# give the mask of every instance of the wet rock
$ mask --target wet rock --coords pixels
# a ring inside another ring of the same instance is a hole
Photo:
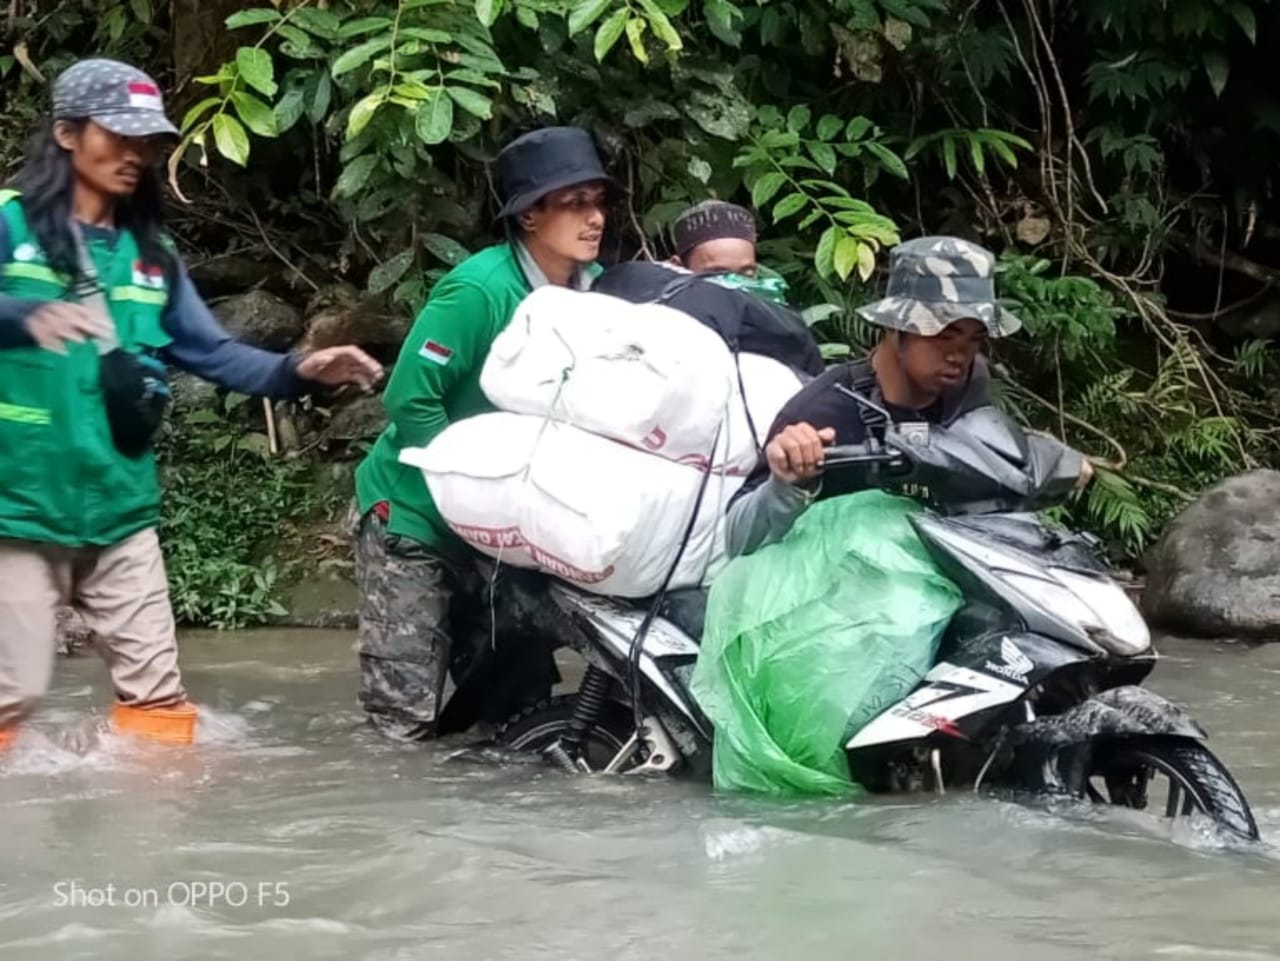
[[[230,334],[238,340],[266,349],[279,351],[288,349],[303,333],[302,313],[281,298],[262,290],[254,290],[219,301],[213,308],[214,314]]]
[[[1237,339],[1253,338],[1266,340],[1276,338],[1280,333],[1280,300],[1267,300],[1259,304],[1252,304],[1223,314],[1217,321],[1217,325],[1230,336]]]
[[[409,330],[409,318],[387,313],[384,309],[370,302],[351,285],[340,285],[320,291],[307,306],[306,333],[298,347],[305,351],[334,346],[353,344],[368,348],[398,348]]]
[[[1280,640],[1280,471],[1260,470],[1233,477],[1212,488],[1173,520],[1146,560],[1147,582],[1141,606],[1153,625],[1188,636]]]
[[[184,413],[200,410],[213,410],[219,408],[218,388],[212,383],[184,372],[173,372],[170,377],[170,387],[173,397],[174,412]]]
[[[363,395],[335,409],[324,434],[326,440],[347,442],[375,438],[387,424],[387,416],[381,395]]]
[[[241,254],[218,255],[206,261],[190,264],[189,271],[193,282],[204,297],[209,299],[235,295],[266,283],[279,274],[279,266],[263,258],[252,257]]]

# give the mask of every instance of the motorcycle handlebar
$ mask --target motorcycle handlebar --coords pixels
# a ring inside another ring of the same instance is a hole
[[[911,469],[911,465],[907,458],[898,451],[880,448],[873,450],[869,444],[834,445],[825,450],[821,467],[821,471],[862,466],[869,468],[884,467],[890,474],[905,473]]]

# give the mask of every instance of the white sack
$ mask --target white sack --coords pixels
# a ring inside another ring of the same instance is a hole
[[[658,591],[684,536],[704,473],[563,424],[528,415],[493,413],[465,419],[450,426],[427,447],[403,450],[400,460],[421,470],[441,515],[458,535],[483,553],[514,566],[539,569],[597,594],[642,598]],[[709,570],[722,566],[725,508],[743,480],[711,474],[691,539],[671,581],[671,589],[701,585]]]
[[[759,455],[755,445],[756,437],[763,444],[775,419],[787,401],[798,392],[802,385],[801,377],[785,364],[763,355],[742,353],[738,357],[741,374],[741,391],[736,376],[727,418],[717,450],[716,463],[725,465],[728,473],[748,475],[756,464]],[[752,434],[752,424],[757,434]],[[742,397],[745,390],[745,406]]]
[[[714,331],[682,312],[660,304],[638,305],[607,295],[547,285],[533,292],[519,305],[509,326],[495,339],[481,373],[481,387],[494,406],[504,411],[550,417],[680,463],[707,464],[732,391],[736,392],[736,374],[728,347]]]
[[[680,463],[744,476],[756,465],[757,449],[746,415],[733,355],[718,334],[692,317],[662,304],[634,304],[611,296],[546,285],[524,299],[507,328],[494,341],[481,373],[481,387],[499,410],[550,417]],[[761,355],[741,354],[738,362],[751,416],[761,441],[784,403],[801,388],[800,377],[785,365]]]

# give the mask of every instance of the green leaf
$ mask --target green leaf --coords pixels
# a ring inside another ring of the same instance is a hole
[[[807,144],[810,154],[826,173],[834,174],[837,164],[837,157],[833,148],[828,144],[817,141],[811,141]]]
[[[453,100],[438,89],[436,94],[419,108],[416,117],[416,131],[419,138],[427,145],[437,145],[445,141],[452,131],[454,118]]]
[[[860,244],[858,254],[858,258],[857,269],[860,280],[865,283],[870,279],[874,272],[875,268],[875,253],[869,245],[865,244]]]
[[[867,141],[863,145],[879,162],[891,174],[905,180],[909,178],[909,173],[905,163],[895,152],[877,141]]]
[[[540,29],[540,21],[536,12],[524,5],[516,6],[516,16],[517,20],[520,24],[528,29],[536,31]]]
[[[308,117],[313,124],[319,124],[327,115],[331,105],[332,89],[330,78],[327,72],[316,73],[315,88],[311,95],[308,107]]]
[[[342,39],[349,39],[379,30],[386,30],[390,32],[394,27],[394,23],[391,19],[381,16],[358,18],[342,25],[339,34]],[[391,38],[388,37],[388,45]]]
[[[475,0],[475,10],[477,18],[486,28],[492,26],[501,14],[504,4],[504,0]]]
[[[384,36],[367,41],[348,50],[335,61],[331,70],[332,76],[338,77],[357,69],[370,61],[374,56],[390,47],[390,37]]]
[[[321,59],[326,56],[325,51],[316,44],[312,36],[299,28],[286,24],[281,24],[275,31],[286,41],[280,45],[280,51],[283,55],[296,59]]]
[[[451,44],[454,40],[454,36],[447,32],[436,29],[417,27],[402,27],[399,32],[401,37],[419,40],[431,44]]]
[[[337,39],[341,23],[337,15],[330,11],[311,7],[298,7],[292,11],[291,18],[292,22],[313,35],[329,40]]]
[[[648,28],[648,22],[641,18],[630,18],[626,24],[626,33],[633,55],[640,63],[646,64],[650,61],[643,39],[645,33]]]
[[[346,136],[348,140],[355,138],[366,128],[379,108],[385,101],[387,94],[386,89],[380,89],[362,98],[353,106],[349,115]]]
[[[624,8],[615,12],[598,28],[594,40],[594,55],[597,62],[601,62],[621,37],[626,27],[629,11]]]
[[[713,173],[713,167],[704,159],[696,156],[689,159],[687,170],[695,179],[704,184],[708,183]]]
[[[574,6],[568,17],[568,28],[570,37],[575,36],[597,21],[609,8],[614,0],[580,0]]]
[[[873,124],[869,119],[861,116],[857,116],[850,120],[847,126],[845,135],[847,140],[852,141],[858,141],[872,128]]]
[[[450,267],[456,266],[471,255],[469,251],[459,242],[446,236],[436,233],[428,233],[422,237],[423,244],[427,250]]]
[[[250,151],[249,139],[244,127],[235,118],[224,112],[214,116],[212,124],[217,150],[223,156],[242,167],[246,166]]]
[[[370,273],[368,279],[368,290],[374,294],[383,293],[397,283],[407,272],[414,262],[414,251],[406,250],[375,268]]]
[[[1202,55],[1205,69],[1216,97],[1220,98],[1227,84],[1230,71],[1230,62],[1221,50],[1209,50]]]
[[[253,132],[261,136],[274,137],[280,135],[276,116],[270,107],[257,98],[247,93],[237,91],[231,94],[231,101],[241,121]]]
[[[670,51],[678,51],[683,49],[683,42],[680,36],[665,13],[661,10],[653,0],[639,0],[640,5],[651,28],[656,36],[664,42]]]
[[[808,201],[807,195],[801,193],[794,193],[784,197],[773,209],[773,223],[776,224],[804,208]]]
[[[210,97],[194,105],[184,116],[180,129],[184,134],[205,114],[214,107],[222,103],[221,97]]]
[[[1009,166],[1015,169],[1018,165],[1018,161],[1010,146],[1002,140],[994,139],[987,142],[987,147]]]
[[[762,175],[755,183],[752,189],[752,206],[760,210],[776,195],[783,185],[787,183],[787,178],[785,174],[774,171]]]
[[[804,131],[808,126],[811,120],[811,111],[807,106],[801,105],[797,105],[790,110],[787,116],[787,126],[790,131],[798,135]]]
[[[817,128],[817,135],[819,139],[825,142],[830,142],[839,134],[845,123],[840,118],[833,115],[824,115],[819,121]]]
[[[278,134],[283,134],[292,128],[303,115],[305,108],[305,97],[302,88],[295,87],[289,90],[274,107],[273,112],[275,116]]]
[[[834,253],[833,264],[836,273],[840,280],[847,280],[858,260],[859,249],[862,245],[854,238],[846,235],[837,242]]]
[[[445,81],[457,81],[501,90],[502,83],[478,71],[467,69],[460,69],[448,72],[444,76]]]
[[[1227,10],[1234,17],[1251,43],[1256,44],[1256,20],[1254,12],[1247,4],[1239,2],[1228,3]]]
[[[282,18],[278,11],[268,8],[255,8],[234,13],[225,19],[225,29],[234,30],[249,26],[278,21]]]
[[[340,197],[352,197],[364,187],[373,172],[379,164],[379,157],[375,154],[365,154],[355,159],[345,167],[334,188],[334,195]]]
[[[153,11],[151,0],[131,0],[131,8],[136,19],[143,24],[151,24],[153,17]]]
[[[807,326],[811,327],[834,316],[840,315],[843,311],[839,305],[830,303],[823,303],[812,306],[801,311],[801,316]]]
[[[450,87],[446,89],[450,98],[466,111],[479,119],[486,120],[492,118],[492,101],[489,97],[465,87]]]
[[[742,35],[736,23],[743,19],[742,11],[728,0],[705,0],[704,11],[708,27],[717,40],[735,49],[741,45]],[[765,11],[766,16],[774,11],[770,8]],[[769,38],[765,35],[764,41],[769,44]]]
[[[844,235],[842,229],[836,226],[831,226],[825,231],[820,239],[814,258],[816,268],[821,276],[825,278],[830,276],[834,271],[834,256],[837,245],[840,239]]]
[[[971,160],[977,172],[982,175],[985,171],[985,160],[982,143],[979,137],[971,135],[968,139],[969,143]]]
[[[260,48],[240,47],[236,55],[236,64],[242,79],[253,88],[267,97],[274,97],[278,90],[274,77],[274,63],[269,53]]]
[[[944,165],[949,179],[954,180],[957,174],[957,162],[956,143],[953,138],[947,137],[942,140],[943,149]]]

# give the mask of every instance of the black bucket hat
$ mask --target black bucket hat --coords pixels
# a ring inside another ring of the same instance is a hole
[[[552,192],[579,184],[597,181],[604,182],[613,192],[621,192],[620,187],[605,171],[590,134],[579,127],[547,127],[526,134],[513,141],[500,152],[496,161],[498,188],[503,204],[498,216],[502,218],[518,215]]]

